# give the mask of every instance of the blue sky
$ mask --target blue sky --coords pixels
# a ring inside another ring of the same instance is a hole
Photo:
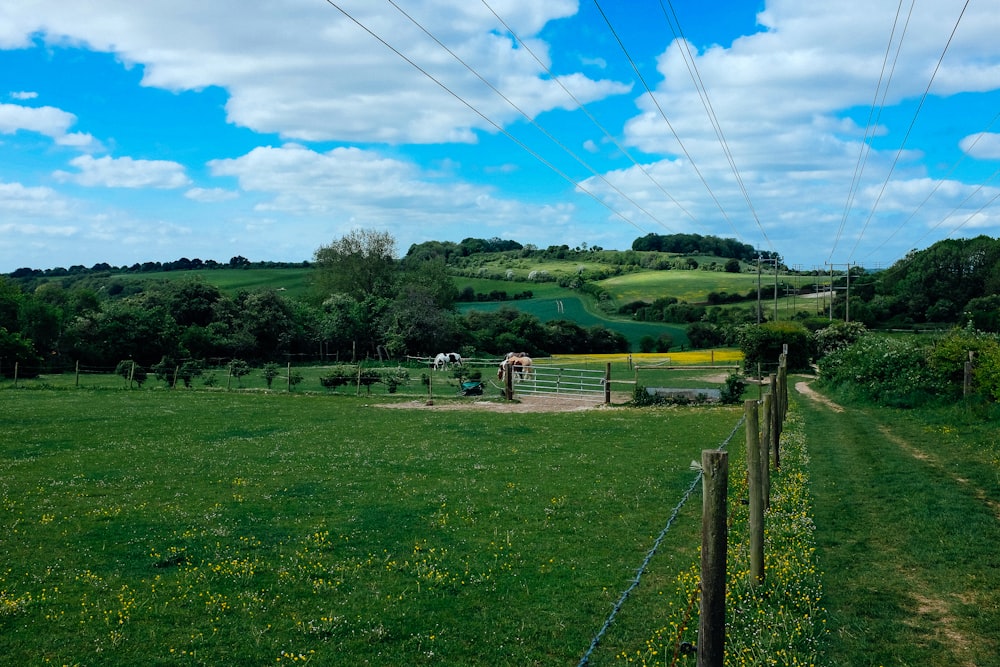
[[[943,238],[1000,234],[1000,120],[1000,6],[959,0],[720,1],[608,0],[279,0],[250,7],[232,0],[176,0],[172,3],[27,1],[0,6],[0,270],[197,259],[308,260],[319,246],[360,227],[392,233],[401,255],[413,243],[493,236],[543,247],[562,244],[626,249],[643,234],[693,233],[736,238],[804,269],[848,262],[882,268]]]

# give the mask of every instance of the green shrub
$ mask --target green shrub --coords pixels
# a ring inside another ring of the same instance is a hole
[[[826,385],[839,390],[846,395],[853,395],[860,399],[896,407],[908,408],[923,404],[947,393],[948,385],[928,364],[928,350],[918,342],[871,335],[862,338],[848,347],[834,352],[819,360],[820,379]]]
[[[737,404],[739,403],[746,388],[746,382],[744,377],[737,373],[732,373],[726,378],[725,383],[720,392],[720,401],[724,404]]]
[[[737,335],[740,348],[744,355],[745,368],[752,369],[759,364],[766,369],[776,365],[785,345],[788,347],[787,367],[790,372],[808,370],[814,344],[812,334],[800,323],[788,321],[778,321],[755,325],[745,325],[738,328]]]

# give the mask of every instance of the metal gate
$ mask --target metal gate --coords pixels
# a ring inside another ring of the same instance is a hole
[[[579,369],[534,365],[530,373],[519,379],[516,376],[513,384],[514,395],[541,395],[551,397],[582,399],[591,399],[601,403],[605,400],[607,379],[605,370]]]

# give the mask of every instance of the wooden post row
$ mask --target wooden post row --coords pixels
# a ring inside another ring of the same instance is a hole
[[[702,542],[701,563],[701,585],[702,589],[699,624],[697,667],[722,667],[724,663],[726,605],[726,565],[728,544],[727,521],[728,469],[728,453],[716,450],[704,450],[702,454],[703,488]]]

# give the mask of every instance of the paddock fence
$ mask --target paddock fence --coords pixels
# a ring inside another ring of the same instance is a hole
[[[523,395],[582,400],[592,400],[596,402],[606,402],[607,389],[610,379],[608,370],[570,368],[535,364],[520,380],[515,376],[512,386],[514,396]]]

